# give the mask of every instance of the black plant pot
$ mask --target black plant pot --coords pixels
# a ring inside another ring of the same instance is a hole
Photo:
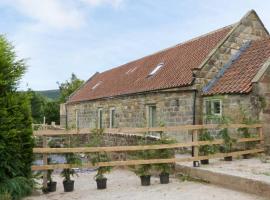
[[[107,185],[106,182],[107,184],[107,178],[103,178],[101,179],[96,179],[97,187],[97,189],[106,189]]]
[[[56,190],[57,182],[48,182],[47,185],[48,192],[55,192]]]
[[[200,161],[202,165],[206,165],[209,164],[209,159],[204,159],[206,160],[202,160]]]
[[[225,159],[223,160],[228,161],[232,161],[232,156],[228,156],[223,158]]]
[[[158,176],[160,176],[160,183],[163,184],[168,184],[169,182],[169,173],[162,173]]]
[[[253,156],[250,154],[244,154],[243,157],[243,159],[249,159]]]
[[[64,192],[72,192],[74,189],[74,180],[65,180],[64,182],[63,180]]]
[[[144,176],[140,176],[141,181],[141,185],[144,186],[149,186],[150,185],[150,181],[151,175],[146,175]]]

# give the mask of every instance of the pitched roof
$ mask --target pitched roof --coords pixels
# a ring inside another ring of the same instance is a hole
[[[145,57],[134,61],[113,69],[95,75],[87,81],[85,85],[84,85],[70,97],[69,102],[73,102],[98,99],[101,98],[150,91],[191,85],[193,80],[193,75],[192,70],[198,68],[201,63],[206,59],[209,54],[228,33],[232,28],[232,26],[228,26],[223,28],[186,42]],[[153,75],[149,76],[150,73],[161,63],[164,65]]]
[[[205,95],[222,94],[245,93],[251,92],[252,86],[252,80],[264,64],[270,57],[270,38],[261,40],[255,41],[254,40],[251,44],[231,66],[226,70],[224,74],[214,85],[208,92],[204,93]]]

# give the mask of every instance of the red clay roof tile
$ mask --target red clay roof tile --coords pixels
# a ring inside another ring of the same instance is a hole
[[[224,94],[243,93],[247,93],[251,91],[252,87],[252,80],[266,61],[270,58],[270,38],[257,41],[253,41],[250,46],[250,47],[246,49],[238,59],[226,70],[224,74],[215,84],[208,92],[204,93],[205,95]]]
[[[209,54],[228,33],[232,28],[232,26],[228,26],[211,33],[167,49],[134,61],[113,69],[97,74],[93,77],[82,87],[70,97],[69,102],[73,102],[98,99],[101,98],[149,91],[163,89],[185,86],[192,84],[193,78],[192,70],[199,67],[199,66]],[[160,63],[164,63],[164,65],[157,73],[152,76],[148,76],[151,71]],[[99,83],[96,87],[95,85]]]

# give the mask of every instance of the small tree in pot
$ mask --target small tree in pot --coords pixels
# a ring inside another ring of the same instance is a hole
[[[54,170],[50,169],[52,170],[48,170],[47,173],[47,181],[48,179],[47,188],[48,192],[55,192],[56,190],[57,182],[53,181],[52,176],[52,174]],[[52,164],[51,158],[48,158],[48,164]]]
[[[97,185],[97,189],[106,189],[107,187],[107,179],[104,175],[105,173],[109,173],[112,169],[112,167],[110,166],[105,166],[103,167],[98,167],[97,172],[96,176],[95,174],[95,178]],[[91,132],[89,144],[88,146],[93,147],[100,147],[102,144],[103,134],[104,130],[102,129],[93,129]],[[93,165],[95,165],[100,162],[106,162],[110,161],[110,158],[106,152],[97,152],[89,154],[90,159]]]
[[[217,146],[215,145],[204,145],[199,147],[199,155],[201,156],[205,156],[216,153],[217,149]],[[199,134],[199,141],[213,141],[214,139],[214,138],[209,131],[205,130],[203,130],[203,133]],[[209,164],[209,159],[204,159],[206,160],[201,160],[201,164]]]
[[[170,163],[160,163],[154,165],[155,169],[159,171],[160,172],[159,177],[160,175],[160,183],[163,184],[168,184],[169,182],[169,175],[172,171],[174,167],[174,164]],[[158,159],[166,159],[173,158],[175,157],[175,153],[174,149],[160,149],[155,151],[156,156],[154,156]],[[172,139],[168,137],[162,132],[160,134],[160,139],[154,144],[171,144],[176,143],[176,140]]]
[[[141,180],[141,185],[144,186],[149,186],[151,183],[151,172],[153,168],[153,165],[151,164],[140,164],[142,165],[130,166],[131,168],[137,176],[139,176]],[[155,151],[153,150],[141,150],[143,151],[130,152],[129,154],[132,159],[142,160],[146,160],[150,159],[155,158]],[[148,138],[145,134],[138,143],[141,145],[149,145]]]
[[[244,127],[242,128],[238,128],[238,131],[243,138],[252,138],[257,136],[253,134],[252,134],[249,129],[249,128]],[[250,117],[247,117],[246,111],[242,110],[240,111],[243,112],[243,123],[249,125],[256,124],[254,123],[259,123],[259,121],[258,120],[254,120]],[[256,145],[256,142],[254,141],[250,141],[252,142],[245,142],[244,145],[244,149],[247,150],[253,149]],[[249,154],[244,154],[243,157],[245,159],[247,159],[251,157],[253,155]]]
[[[223,153],[228,153],[232,152],[232,148],[234,143],[235,145],[236,139],[232,138],[229,134],[228,128],[224,128],[220,130],[219,134],[224,141],[224,143],[221,147],[220,145],[220,151]],[[224,157],[224,160],[227,161],[232,161],[232,156],[228,156]]]
[[[66,192],[72,192],[74,189],[74,180],[71,180],[71,176],[77,175],[78,176],[76,172],[73,168],[65,168],[67,169],[63,169],[62,173],[61,171],[61,176],[64,177],[63,184],[65,193]],[[66,160],[68,164],[73,164],[80,165],[81,163],[81,159],[76,154],[72,153],[67,153],[66,156]]]

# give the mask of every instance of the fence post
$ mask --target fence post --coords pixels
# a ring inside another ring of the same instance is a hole
[[[47,186],[47,180],[48,182],[47,177],[47,172],[48,174],[47,170],[44,170],[43,173],[43,189],[46,190]],[[43,165],[47,165],[48,163],[48,156],[45,152],[45,154],[43,154]],[[47,138],[46,136],[42,136],[43,140],[43,148],[46,148],[47,146]]]
[[[194,157],[198,157],[199,155],[199,151],[198,146],[192,146],[192,156]],[[192,133],[192,142],[197,142],[198,140],[198,130],[193,130]],[[193,167],[198,167],[200,166],[199,161],[193,161]]]
[[[263,129],[264,128],[261,127],[257,128],[259,135],[260,141],[260,143],[263,147],[264,143],[264,138]]]

